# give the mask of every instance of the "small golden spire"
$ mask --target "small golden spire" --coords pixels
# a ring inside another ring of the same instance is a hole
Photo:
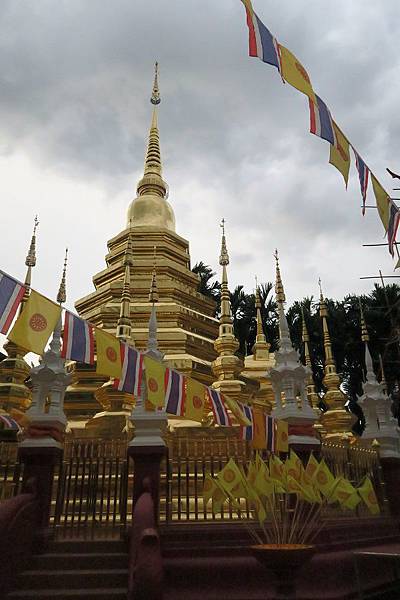
[[[265,342],[266,341],[263,329],[262,317],[261,312],[261,305],[262,307],[261,299],[260,290],[257,284],[257,277],[256,281],[255,304],[256,309],[257,329],[257,341],[261,341]]]
[[[366,323],[362,306],[361,299],[359,299],[360,316],[361,324],[361,337],[362,341],[366,343],[369,342],[369,336],[367,327]]]
[[[153,267],[152,276],[149,295],[149,300],[152,304],[157,303],[159,299],[157,283],[156,276],[156,246],[154,246],[153,251]]]
[[[276,277],[275,290],[276,298],[277,302],[282,304],[286,301],[284,289],[281,277],[279,263],[279,258],[278,251],[276,248],[274,255],[276,263]]]
[[[156,63],[156,69],[151,101],[154,106],[151,123],[145,160],[144,171],[144,176],[139,182],[137,188],[137,192],[139,196],[147,194],[154,194],[165,198],[167,190],[167,185],[162,178],[162,167],[159,134],[157,119],[157,106],[160,102],[160,97],[158,85],[158,63]]]
[[[34,221],[34,225],[33,232],[29,249],[28,253],[26,257],[25,264],[27,267],[27,271],[25,279],[25,291],[20,307],[20,311],[22,311],[24,305],[28,299],[30,294],[31,285],[32,269],[36,264],[36,231],[39,224],[38,218],[36,214]]]
[[[323,337],[325,356],[325,367],[332,373],[336,373],[336,365],[333,357],[331,341],[330,334],[327,321],[328,312],[325,299],[323,293],[322,288],[321,279],[319,278],[318,282],[320,290],[320,304],[319,308],[323,326]]]
[[[68,248],[66,248],[63,269],[62,276],[57,296],[57,301],[60,305],[66,302],[66,274],[67,264],[68,252]]]
[[[222,234],[221,249],[219,260],[219,264],[222,266],[227,266],[229,263],[229,257],[226,244],[225,229],[225,220],[223,217],[220,224],[222,230]]]
[[[132,337],[132,329],[130,315],[131,294],[130,290],[131,278],[131,269],[133,262],[131,243],[129,236],[128,238],[127,246],[124,257],[124,265],[125,269],[124,276],[124,280],[122,289],[120,315],[117,324],[117,330],[116,337],[125,341],[133,342]]]
[[[309,348],[309,342],[310,340],[305,318],[303,306],[301,307],[302,321],[302,342],[304,343],[305,363],[306,366],[312,368],[312,364],[311,359]]]

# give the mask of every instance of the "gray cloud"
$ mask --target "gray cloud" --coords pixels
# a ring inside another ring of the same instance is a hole
[[[180,234],[191,241],[192,262],[203,260],[218,268],[219,218],[224,215],[228,223],[228,240],[231,256],[230,277],[232,284],[242,282],[251,290],[254,272],[264,281],[273,277],[272,249],[279,246],[290,299],[315,292],[317,275],[325,278],[328,295],[342,296],[346,291],[367,289],[372,285],[357,279],[382,267],[389,273],[393,266],[386,250],[362,250],[362,243],[381,240],[383,231],[376,213],[371,210],[363,221],[360,215],[360,196],[354,167],[347,193],[340,176],[328,163],[329,144],[309,135],[307,98],[282,82],[275,69],[247,56],[247,30],[240,0],[176,0],[172,3],[161,0],[117,0],[109,4],[91,0],[65,0],[55,4],[49,0],[31,3],[3,2],[0,11],[1,34],[0,41],[0,156],[5,168],[20,156],[26,157],[37,176],[36,202],[42,213],[41,247],[60,243],[59,224],[71,248],[70,301],[91,291],[91,274],[103,267],[107,240],[123,227],[126,210],[140,176],[150,115],[149,98],[154,58],[160,61],[161,108],[159,117],[165,178],[169,182]],[[338,123],[382,182],[391,188],[383,169],[389,164],[396,170],[398,133],[398,51],[399,12],[395,0],[367,5],[361,0],[328,2],[260,0],[253,2],[259,16],[284,45],[288,46],[307,68],[317,93],[326,101]],[[20,275],[32,214],[37,209],[20,196],[10,173],[2,196],[13,197],[9,215],[0,226],[5,266]],[[53,289],[56,266],[38,262],[36,280],[46,289]],[[24,229],[16,239],[9,229],[13,220],[24,221]],[[19,246],[18,257],[5,252],[11,243]],[[54,197],[44,182],[51,179]]]

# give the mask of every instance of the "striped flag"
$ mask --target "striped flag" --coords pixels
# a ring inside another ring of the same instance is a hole
[[[240,426],[240,439],[245,441],[249,441],[253,440],[254,430],[253,411],[251,407],[238,402],[239,405],[242,411],[251,424],[248,426]]]
[[[65,315],[63,337],[63,344],[61,354],[63,358],[77,361],[83,363],[90,364],[94,364],[94,336],[93,327],[85,320],[66,310]]]
[[[275,420],[272,416],[268,415],[266,415],[265,420],[266,442],[266,449],[272,452],[275,450]]]
[[[166,373],[167,381],[166,385],[165,408],[166,412],[178,416],[185,416],[185,410],[186,397],[185,386],[185,378],[183,375],[172,369],[167,369],[167,375]]]
[[[363,201],[362,214],[365,215],[365,209],[367,190],[368,186],[369,174],[369,170],[367,166],[363,160],[353,148],[356,160],[356,165],[358,172],[359,178],[362,197]]]
[[[16,314],[18,308],[21,302],[26,289],[24,285],[21,284],[1,271],[0,272],[0,333],[5,334],[7,333]]]
[[[121,343],[121,358],[122,368],[121,379],[114,379],[114,387],[120,391],[132,394],[137,398],[139,394],[141,385],[143,369],[143,355],[134,348],[125,343]]]
[[[281,72],[281,67],[280,52],[279,45],[276,39],[258,17],[255,12],[250,10],[246,6],[247,23],[249,30],[249,56],[259,58],[264,62],[274,66]]]
[[[309,98],[310,118],[310,132],[329,142],[336,147],[337,143],[336,135],[331,114],[329,109],[319,96],[315,95],[317,102],[316,104]]]
[[[214,417],[216,423],[222,426],[231,426],[231,420],[228,413],[221,393],[211,388],[207,388],[207,392],[208,396],[211,406]]]
[[[390,199],[389,220],[387,233],[388,237],[389,252],[394,258],[394,247],[396,239],[396,236],[399,224],[400,218],[400,213],[399,209],[393,201],[394,200]]]

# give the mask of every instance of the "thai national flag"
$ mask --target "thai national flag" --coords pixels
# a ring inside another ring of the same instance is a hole
[[[143,370],[143,355],[134,348],[124,343],[121,343],[121,356],[122,370],[121,379],[114,379],[114,387],[120,391],[123,391],[134,395],[134,397],[138,397],[141,385]]]
[[[21,284],[1,271],[0,272],[0,333],[5,334],[7,333],[9,329],[24,295],[26,289],[24,285]]]
[[[393,258],[394,255],[394,245],[396,240],[396,236],[399,225],[400,219],[400,211],[391,198],[390,200],[389,219],[388,226],[388,230],[387,230],[389,250]]]
[[[309,98],[310,118],[310,132],[330,142],[333,146],[337,146],[336,136],[333,124],[333,120],[330,111],[324,102],[316,94],[317,105]]]
[[[254,430],[254,425],[253,412],[252,408],[248,406],[238,402],[241,409],[244,414],[249,420],[252,424],[248,426],[240,426],[240,437],[242,440],[249,441],[253,440]]]
[[[274,451],[275,447],[275,419],[271,416],[267,415],[266,418],[265,426],[266,434],[266,449],[272,452]]]
[[[165,412],[178,416],[184,416],[186,395],[185,390],[185,379],[183,375],[171,369],[167,369],[167,375],[166,373],[167,383],[166,381]]]
[[[365,215],[365,207],[369,175],[369,170],[362,158],[358,154],[353,148],[356,160],[356,165],[358,172],[361,190],[362,197],[363,201],[362,214]]]
[[[253,57],[258,57],[263,61],[276,67],[281,73],[281,63],[279,45],[275,37],[270,32],[257,16],[255,13],[250,11],[246,7],[247,23],[249,30],[249,55]]]
[[[64,358],[88,364],[94,364],[94,339],[93,326],[83,319],[68,311],[65,311],[65,316],[63,336],[63,343],[61,355]]]
[[[231,426],[231,420],[228,413],[221,393],[211,388],[207,388],[207,392],[216,423],[222,426]]]

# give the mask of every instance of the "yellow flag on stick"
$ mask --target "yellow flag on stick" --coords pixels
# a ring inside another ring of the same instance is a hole
[[[253,409],[253,439],[251,445],[253,449],[261,450],[266,448],[266,422],[265,415],[262,411],[258,409]]]
[[[315,105],[317,102],[313,88],[307,71],[293,53],[285,47],[279,44],[281,59],[282,75],[285,81],[309,97]]]
[[[218,482],[222,487],[230,492],[234,488],[240,483],[242,482],[243,478],[242,474],[240,470],[232,458],[231,458],[222,470],[217,474],[217,478]]]
[[[371,177],[377,208],[384,228],[386,232],[389,224],[390,210],[390,198],[388,193],[384,189],[379,182],[371,172]]]
[[[337,500],[340,505],[350,509],[354,510],[361,501],[361,499],[357,493],[357,491],[351,483],[347,480],[343,478],[340,478],[340,481],[336,487],[332,495],[333,499]]]
[[[329,498],[331,494],[336,481],[334,476],[331,472],[326,464],[324,459],[322,459],[319,465],[312,478],[312,480],[317,489],[322,492],[323,495]]]
[[[147,399],[150,404],[157,408],[164,408],[165,396],[166,389],[165,380],[166,366],[159,362],[145,355],[144,360],[147,391]]]
[[[33,290],[32,290],[27,301],[7,338],[24,349],[42,355],[48,340],[51,334],[54,330],[61,315],[61,307],[45,297]]]
[[[357,490],[359,494],[368,508],[371,513],[375,515],[380,513],[380,509],[374,489],[371,481],[369,477],[366,477],[363,483]]]
[[[184,414],[185,418],[195,421],[201,422],[204,416],[205,402],[205,386],[199,382],[191,378],[187,378],[186,400],[185,405]]]
[[[96,366],[96,372],[100,374],[120,379],[122,371],[120,341],[113,335],[99,328],[95,328],[96,348],[97,359]]]
[[[350,163],[350,159],[349,142],[335,122],[333,120],[333,126],[336,136],[337,143],[337,147],[330,145],[330,157],[329,162],[338,169],[343,176],[345,183],[347,189],[349,175]]]

